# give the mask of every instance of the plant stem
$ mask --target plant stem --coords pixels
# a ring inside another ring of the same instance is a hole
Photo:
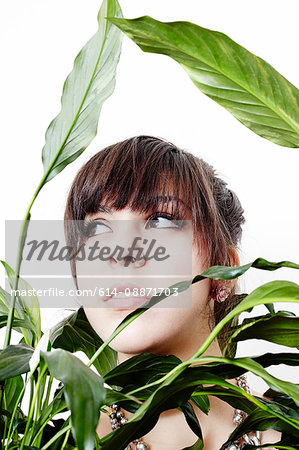
[[[13,411],[11,416],[10,423],[9,427],[6,441],[5,450],[8,450],[9,443],[11,435],[13,432],[12,427],[13,429],[13,424],[15,415],[18,407],[18,405],[21,401],[23,397],[25,390],[30,378],[27,378],[26,382],[25,382],[21,391],[15,403]]]
[[[50,373],[50,376],[48,378],[48,382],[46,394],[43,403],[42,410],[46,407],[48,406],[50,394],[53,381],[53,377]]]
[[[49,421],[51,421],[57,414],[65,409],[65,407],[62,407],[61,410],[56,410],[54,414],[49,415],[47,419],[42,425],[39,429],[37,433],[34,437],[31,443],[32,446],[34,444],[39,445],[39,441],[41,440],[43,429],[45,428]]]
[[[61,447],[61,450],[63,450],[65,447],[67,443],[71,429],[68,429],[67,433],[66,434],[65,438]]]
[[[99,348],[89,361],[88,361],[87,365],[89,368],[102,352],[117,335],[128,325],[132,322],[144,312],[144,310],[141,310],[138,315],[136,315],[133,317],[127,322],[117,328],[112,334]]]
[[[13,294],[12,299],[11,306],[9,310],[4,343],[4,349],[8,346],[10,342],[12,326],[14,317],[15,304],[17,296],[15,294],[18,288],[19,279],[20,271],[22,260],[23,250],[25,243],[28,228],[30,219],[30,214],[31,208],[37,196],[45,183],[46,178],[49,174],[47,172],[43,177],[36,190],[26,211],[22,224],[19,238],[17,254],[17,259],[16,264],[15,275],[13,287]]]
[[[36,402],[38,398],[40,387],[40,385],[43,379],[43,375],[44,375],[47,369],[46,365],[42,370],[36,384],[34,396],[31,402],[30,403],[30,407],[26,425],[23,438],[21,443],[20,450],[24,450],[23,449],[27,436],[28,432],[31,422],[34,412]]]
[[[60,147],[48,168],[44,174],[40,182],[35,191],[27,209],[24,217],[19,238],[15,275],[14,283],[13,287],[14,293],[18,288],[19,278],[22,259],[23,250],[25,243],[27,231],[29,225],[30,217],[30,212],[33,205],[40,191],[45,184],[47,179],[61,152],[61,150],[68,136],[68,134],[63,143]],[[17,296],[13,293],[11,307],[9,310],[8,318],[5,337],[4,345],[4,349],[10,344],[11,333],[14,315],[15,304]]]
[[[41,449],[41,450],[45,450],[51,446],[53,442],[54,442],[61,436],[65,433],[71,430],[71,424],[64,428],[62,429],[47,442]]]
[[[22,255],[28,227],[27,221],[29,221],[30,214],[29,210],[28,210],[23,221],[19,238],[17,254],[16,268],[15,272],[15,276],[13,284],[13,290],[12,301],[9,309],[4,344],[4,349],[9,345],[11,336],[11,332],[13,323],[14,315],[15,304],[17,296],[16,297],[16,292],[18,288],[20,270],[22,258]]]

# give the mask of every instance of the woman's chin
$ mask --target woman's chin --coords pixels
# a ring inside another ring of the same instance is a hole
[[[150,330],[140,329],[139,327],[133,326],[130,327],[131,323],[127,328],[122,331],[119,335],[115,337],[109,345],[116,351],[121,353],[128,354],[153,353],[155,348],[159,347],[159,340],[155,334],[150,334]],[[111,335],[114,330],[112,330],[108,337],[108,332],[106,339]],[[103,335],[102,339],[105,337]]]

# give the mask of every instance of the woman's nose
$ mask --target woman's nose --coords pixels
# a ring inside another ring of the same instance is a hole
[[[142,255],[144,251],[144,242],[143,226],[143,222],[137,219],[135,220],[128,220],[118,221],[116,229],[117,230],[113,239],[112,248],[115,252],[113,250],[111,256],[118,261],[117,262],[126,267],[132,264],[138,267],[138,263],[141,263]],[[145,261],[144,262],[140,265],[144,265]]]
[[[114,257],[110,258],[109,263],[112,265],[116,264],[118,262],[119,266],[128,267],[131,263],[135,268],[139,267],[143,267],[144,266],[146,262],[146,258],[142,255],[141,255],[136,258],[133,256],[129,254],[126,255],[118,259],[118,261],[117,261]]]

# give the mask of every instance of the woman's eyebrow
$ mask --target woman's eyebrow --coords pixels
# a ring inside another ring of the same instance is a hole
[[[158,196],[153,199],[159,201],[157,202],[166,203],[170,201],[174,201],[179,202],[185,205],[185,207],[191,210],[191,208],[181,199],[177,197],[169,195],[170,196]]]
[[[97,212],[102,212],[111,214],[113,211],[114,210],[108,207],[103,205],[99,205]]]
[[[190,209],[188,205],[181,199],[177,197],[169,195],[167,196],[160,196],[162,195],[151,198],[153,202],[156,202],[162,204],[167,203],[170,201],[175,201],[179,202],[183,204],[189,209]],[[111,208],[107,207],[109,206],[99,205],[97,212],[101,212],[105,213],[112,214],[115,209],[113,208]]]

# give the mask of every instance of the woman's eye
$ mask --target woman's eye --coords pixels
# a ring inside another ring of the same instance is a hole
[[[146,229],[151,228],[182,228],[181,224],[182,220],[176,220],[172,219],[162,216],[155,216],[154,218],[150,218],[146,223],[145,227]]]
[[[86,235],[89,237],[93,237],[93,236],[109,232],[111,231],[111,228],[103,223],[101,222],[93,222],[86,226]]]

